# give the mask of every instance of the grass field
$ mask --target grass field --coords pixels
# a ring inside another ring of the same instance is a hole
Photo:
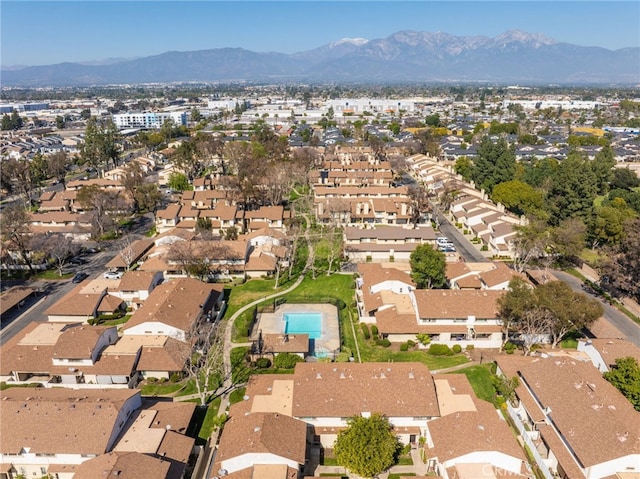
[[[495,401],[496,391],[493,385],[491,378],[495,372],[495,364],[490,363],[480,365],[476,365],[456,371],[451,374],[462,374],[466,375],[477,397],[493,404]]]

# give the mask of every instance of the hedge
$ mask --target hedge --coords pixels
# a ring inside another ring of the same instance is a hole
[[[450,356],[454,354],[454,353],[449,347],[449,346],[442,344],[431,344],[428,351],[429,354],[439,356]]]
[[[361,323],[361,329],[364,336],[365,340],[369,340],[371,337],[371,335],[367,324],[365,323]]]

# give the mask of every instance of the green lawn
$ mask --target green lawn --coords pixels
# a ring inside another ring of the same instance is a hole
[[[28,387],[35,387],[33,388],[40,386],[40,384],[39,383],[21,384],[9,384],[5,382],[0,382],[0,391],[16,387],[23,387],[21,388]]]
[[[453,372],[456,374],[465,374],[467,377],[477,397],[491,403],[495,403],[495,399],[496,391],[491,380],[491,378],[494,373],[495,365],[491,363],[484,363],[486,364],[472,366]]]
[[[209,438],[211,434],[217,426],[217,418],[220,405],[220,398],[216,398],[208,404],[207,411],[198,435],[199,438],[205,441]]]
[[[141,395],[152,396],[157,396],[170,395],[175,393],[183,387],[183,383],[172,383],[168,382],[162,383],[152,383],[148,382],[141,388]]]
[[[68,273],[64,273],[60,276],[59,272],[56,268],[55,270],[46,270],[36,273],[35,276],[37,279],[63,281],[73,277],[75,273],[72,272]]]
[[[230,404],[234,404],[242,401],[245,395],[246,389],[247,388],[238,388],[231,392],[229,396],[229,400]]]

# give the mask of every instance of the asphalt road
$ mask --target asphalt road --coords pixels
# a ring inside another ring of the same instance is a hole
[[[610,305],[599,297],[586,292],[582,288],[582,280],[563,272],[554,270],[553,273],[557,278],[569,284],[574,291],[582,292],[599,300],[602,304],[604,308],[604,318],[622,333],[627,340],[640,347],[640,326],[633,321],[614,307]]]
[[[456,227],[449,222],[442,214],[438,214],[439,230],[445,236],[455,245],[457,251],[466,262],[488,262],[489,260],[471,243],[465,238],[463,234],[458,231]]]
[[[41,280],[20,282],[19,284],[30,287],[39,292],[39,297],[33,306],[23,313],[7,322],[3,322],[0,332],[0,345],[4,344],[32,322],[45,322],[47,318],[44,312],[77,285],[71,282],[71,278],[58,281],[56,280]],[[106,263],[118,253],[115,251],[102,251],[94,255],[84,257],[88,262],[82,266],[70,265],[66,266],[64,270],[74,272],[83,271],[90,276],[85,281],[98,277],[104,273]]]

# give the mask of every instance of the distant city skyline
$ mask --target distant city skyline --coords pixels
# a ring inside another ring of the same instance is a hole
[[[165,1],[10,1],[3,0],[0,5],[1,47],[1,62],[3,66],[100,61],[110,58],[133,58],[159,54],[169,51],[190,51],[229,47],[264,52],[291,53],[308,50],[345,38],[383,38],[402,30],[443,32],[459,36],[496,36],[513,29],[542,34],[557,41],[584,46],[597,46],[613,50],[628,47],[640,47],[640,2],[634,1],[384,1],[212,1],[206,0],[185,2]]]

